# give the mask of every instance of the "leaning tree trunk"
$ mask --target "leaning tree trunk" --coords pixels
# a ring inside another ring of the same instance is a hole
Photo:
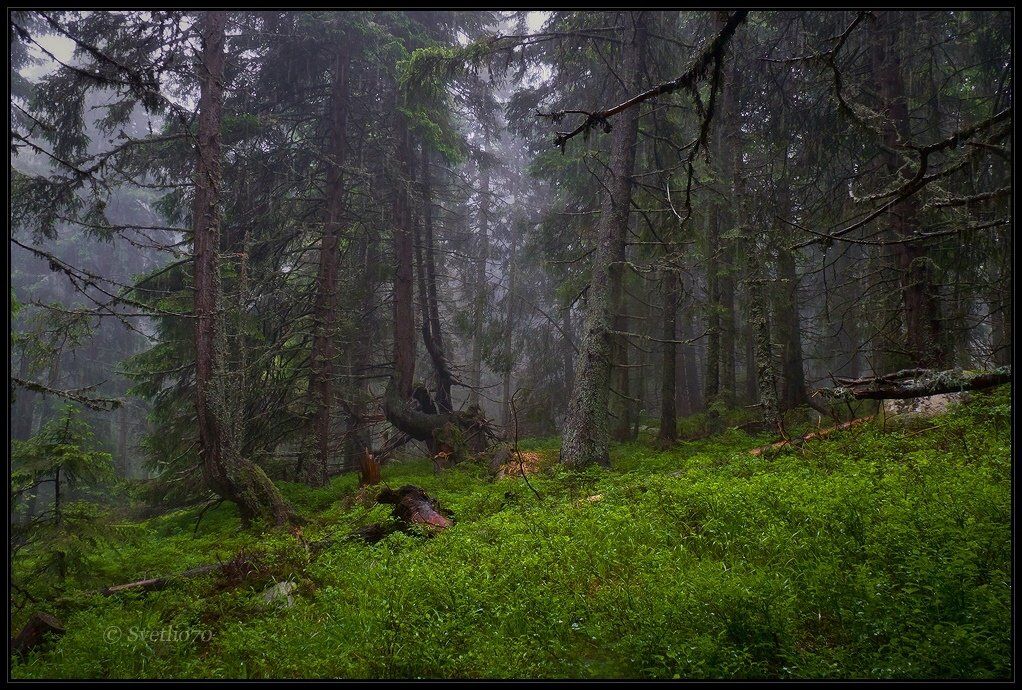
[[[423,323],[422,327],[425,346],[433,364],[436,386],[436,405],[441,412],[449,412],[453,409],[451,395],[453,376],[447,356],[440,322],[434,241],[434,232],[432,190],[432,172],[428,145],[424,142],[422,146],[422,166],[423,226],[424,240],[422,250],[425,256],[420,270],[424,270],[423,276],[425,289],[422,296],[424,306]]]
[[[575,384],[564,427],[560,461],[570,467],[584,467],[594,463],[609,466],[608,396],[612,364],[613,282],[614,262],[623,257],[630,209],[639,113],[638,107],[623,111],[612,132],[610,168],[611,174],[601,216],[587,299],[588,305],[583,335],[576,367]],[[623,70],[625,93],[634,92],[643,69],[646,38],[646,12],[634,14],[634,26],[630,40],[624,45]]]
[[[226,339],[219,272],[218,246],[220,230],[219,199],[221,184],[221,149],[220,130],[222,109],[226,12],[220,11],[203,12],[200,21],[202,52],[198,67],[201,89],[198,120],[198,138],[193,217],[194,291],[196,366],[196,405],[200,453],[205,481],[222,498],[235,502],[246,524],[254,518],[264,518],[275,524],[287,523],[295,518],[291,509],[262,469],[240,455],[233,416],[237,412],[230,408],[230,381],[225,366]]]

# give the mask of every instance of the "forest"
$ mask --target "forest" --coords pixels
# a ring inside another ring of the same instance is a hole
[[[1012,359],[1013,345],[1013,11],[1002,10],[9,10],[9,679],[1009,679],[1013,677]]]

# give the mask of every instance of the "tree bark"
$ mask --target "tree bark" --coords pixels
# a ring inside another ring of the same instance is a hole
[[[613,273],[621,267],[614,264],[623,256],[629,218],[639,114],[639,108],[631,108],[623,112],[614,127],[611,140],[610,178],[599,225],[598,235],[587,299],[588,305],[583,335],[575,371],[575,386],[569,405],[562,441],[561,462],[570,467],[579,468],[595,464],[609,466],[608,394],[612,368]],[[647,12],[632,13],[633,25],[630,38],[624,46],[623,64],[624,88],[626,93],[635,90],[644,64]]]
[[[220,134],[223,92],[226,12],[208,11],[201,15],[199,23],[202,45],[198,67],[201,89],[198,120],[198,139],[193,216],[194,311],[196,318],[196,404],[200,452],[205,480],[212,490],[223,498],[235,502],[244,522],[260,517],[276,524],[283,524],[296,519],[291,509],[261,468],[240,456],[233,417],[238,412],[229,408],[230,386],[225,365],[226,339],[219,272],[218,246],[220,231],[219,199],[221,188],[221,141]]]
[[[569,400],[574,390],[575,380],[574,360],[576,352],[573,345],[575,339],[574,324],[571,315],[571,306],[569,305],[563,309],[561,329],[564,337],[561,342],[562,369],[564,388],[564,398]]]

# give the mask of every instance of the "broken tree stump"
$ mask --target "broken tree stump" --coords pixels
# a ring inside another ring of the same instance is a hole
[[[23,655],[42,644],[48,635],[58,637],[63,635],[65,631],[63,624],[54,616],[48,613],[34,612],[23,629],[11,642],[11,654],[19,656]]]
[[[380,474],[380,463],[367,449],[363,454],[360,461],[360,472],[359,487],[365,486],[379,484],[381,479]]]

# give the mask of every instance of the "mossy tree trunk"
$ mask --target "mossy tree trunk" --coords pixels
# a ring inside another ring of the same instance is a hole
[[[207,11],[200,16],[199,24],[202,46],[197,68],[201,87],[199,106],[197,154],[193,216],[194,300],[196,351],[196,407],[200,449],[204,478],[211,489],[220,496],[235,503],[245,523],[261,517],[274,524],[284,524],[295,519],[294,513],[262,469],[241,456],[236,431],[229,374],[226,370],[226,340],[218,249],[220,230],[219,198],[221,190],[221,141],[220,134],[223,94],[226,13],[222,11]]]
[[[764,424],[768,428],[777,430],[780,426],[780,417],[778,407],[776,377],[773,362],[771,336],[765,297],[761,284],[753,283],[750,287],[749,297],[750,301],[750,313],[749,318],[755,333],[755,360],[760,405]]]

